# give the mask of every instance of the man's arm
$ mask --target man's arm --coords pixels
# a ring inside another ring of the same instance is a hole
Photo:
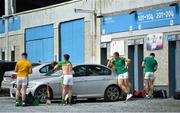
[[[107,62],[107,67],[112,67],[113,63],[112,65],[112,59],[109,59],[108,64]]]
[[[32,64],[30,64],[29,69],[29,74],[32,74]]]
[[[155,65],[154,69],[156,72],[158,68],[158,64],[156,60],[156,65]]]
[[[57,64],[54,68],[54,70],[58,70],[59,69],[59,65]]]
[[[29,74],[32,74],[32,67],[30,67],[29,70]]]
[[[157,64],[154,68],[155,72],[156,70],[157,72],[158,66]]]
[[[146,58],[145,58],[142,63],[142,67],[144,68],[145,66]]]
[[[142,67],[144,68],[144,60],[142,63]]]
[[[16,64],[15,68],[15,72],[18,72],[18,64]]]
[[[130,59],[126,59],[125,62],[125,67],[127,68],[129,65],[131,61]]]

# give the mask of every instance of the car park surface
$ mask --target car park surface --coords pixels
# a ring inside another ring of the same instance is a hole
[[[78,103],[71,106],[67,105],[67,106],[60,105],[59,102],[53,102],[51,105],[41,104],[38,106],[17,107],[15,107],[15,99],[14,99],[7,97],[0,97],[0,105],[1,107],[0,112],[18,112],[22,113],[27,112],[57,112],[66,113],[64,112],[73,113],[84,113],[88,112],[99,113],[108,113],[127,112],[180,112],[180,100],[175,100],[171,98],[167,99],[154,99],[150,100],[142,99],[135,99],[131,100],[126,103],[123,102],[125,101],[109,102],[105,102],[101,100],[97,101],[90,102],[86,100],[76,102]]]

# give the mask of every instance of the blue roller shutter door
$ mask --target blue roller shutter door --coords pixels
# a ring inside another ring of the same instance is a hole
[[[53,60],[54,52],[54,40],[53,25],[44,25],[46,26],[41,26],[33,28],[30,28],[26,30],[26,51],[28,54],[28,59],[32,62],[40,62],[38,61],[45,62],[51,62]]]
[[[61,30],[61,49],[60,47],[61,53],[61,59],[63,59],[63,55],[66,53],[70,55],[71,56],[70,60],[71,60],[73,64],[80,64],[84,63],[84,20],[82,19],[78,20],[76,20],[68,22],[62,23],[60,28]]]

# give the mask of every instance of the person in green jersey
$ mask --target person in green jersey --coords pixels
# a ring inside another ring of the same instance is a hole
[[[146,98],[151,98],[152,96],[152,94],[154,90],[154,82],[155,78],[154,73],[157,69],[158,68],[158,64],[156,60],[155,59],[155,55],[154,53],[150,53],[150,56],[145,58],[142,64],[142,66],[144,69],[145,73],[144,80],[145,84]]]
[[[113,59],[112,64],[115,68],[117,72],[118,76],[117,77],[117,82],[119,86],[127,95],[126,100],[130,99],[132,96],[132,94],[130,92],[130,84],[128,76],[128,66],[130,62],[130,59],[127,59],[123,57],[120,57],[119,53],[117,52],[116,51],[113,55],[114,58]]]
[[[55,67],[54,69],[56,70],[57,69],[60,67],[62,68],[62,73],[63,75],[61,83],[62,85],[62,104],[65,104],[65,97],[67,94],[69,98],[69,102],[71,105],[72,92],[73,80],[73,76],[72,65],[70,61],[69,60],[70,56],[67,54],[64,55],[64,60],[59,62],[58,63]]]

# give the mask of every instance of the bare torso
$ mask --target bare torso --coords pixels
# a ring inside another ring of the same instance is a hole
[[[72,75],[73,74],[72,71],[72,65],[66,65],[62,66],[62,69],[63,75]]]

